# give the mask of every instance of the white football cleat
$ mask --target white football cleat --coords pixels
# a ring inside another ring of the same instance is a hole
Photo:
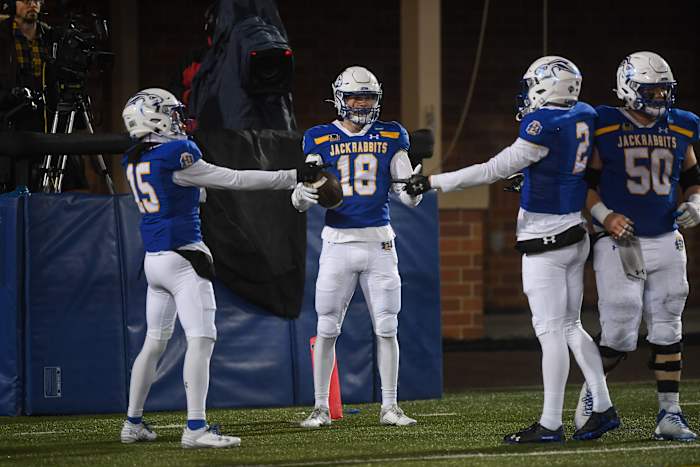
[[[588,389],[588,385],[584,382],[579,395],[574,417],[574,422],[576,430],[580,430],[587,422],[593,412],[593,398],[592,394]]]
[[[127,420],[125,420],[120,434],[121,442],[125,444],[130,444],[139,441],[151,441],[156,440],[157,436],[146,423],[134,424]]]
[[[309,416],[304,420],[300,422],[300,426],[304,428],[318,428],[322,426],[326,426],[331,425],[331,420],[328,408],[322,407],[315,407]]]
[[[383,425],[408,426],[417,424],[417,421],[405,415],[403,411],[397,404],[393,404],[387,408],[382,408],[380,415],[380,424]]]
[[[697,435],[689,427],[687,422],[681,412],[673,413],[661,410],[657,417],[657,426],[652,437],[656,440],[684,441],[688,442],[697,440]]]
[[[210,426],[209,425],[197,430],[191,430],[185,426],[181,440],[181,444],[183,448],[222,448],[235,447],[240,445],[241,439],[237,437],[222,435],[220,434],[218,425]]]

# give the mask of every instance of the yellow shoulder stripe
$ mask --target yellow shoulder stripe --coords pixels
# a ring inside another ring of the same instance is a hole
[[[314,139],[315,146],[321,144],[330,140],[330,135],[323,135],[325,136],[318,137]]]
[[[388,131],[379,131],[381,137],[382,137],[394,139],[398,139],[400,135],[400,134],[397,130],[396,132]]]
[[[693,138],[694,134],[694,132],[681,127],[676,125],[669,125],[670,130],[683,135],[689,138]]]
[[[604,127],[598,128],[595,132],[595,136],[599,136],[619,130],[621,126],[620,124],[613,124],[615,125],[611,125]]]

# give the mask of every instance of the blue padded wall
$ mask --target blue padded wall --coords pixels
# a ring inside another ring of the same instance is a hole
[[[127,404],[130,369],[144,339],[146,283],[143,268],[143,248],[138,229],[140,215],[130,195],[110,197],[78,194],[46,195],[32,195],[23,201],[10,197],[0,197],[0,230],[3,236],[0,284],[0,348],[7,357],[0,364],[0,413],[17,414],[23,398],[26,414],[124,412]],[[308,213],[308,241],[305,297],[301,317],[293,322],[278,318],[242,300],[216,282],[218,341],[214,350],[208,407],[277,406],[313,403],[313,387],[308,339],[315,334],[314,292],[320,251],[324,211],[317,207]],[[401,348],[399,398],[404,399],[440,397],[442,392],[437,205],[435,195],[428,195],[417,209],[411,210],[392,199],[392,224],[398,235],[397,247],[403,286],[399,333]],[[362,293],[359,289],[351,303],[337,347],[343,402],[353,403],[379,400],[379,383],[376,372],[374,335]],[[182,367],[186,341],[179,325],[163,357],[145,410],[181,410],[185,408]]]
[[[24,198],[14,194],[0,195],[0,357],[0,415],[18,415],[21,409],[22,399],[22,358],[21,343],[22,330],[21,307],[21,260],[23,250],[22,246],[23,234],[21,227],[21,211]]]
[[[26,310],[25,409],[27,414],[112,412],[124,410],[126,404],[124,355],[123,296],[115,203],[118,198],[77,194],[50,195],[32,194],[25,203],[26,255]]]

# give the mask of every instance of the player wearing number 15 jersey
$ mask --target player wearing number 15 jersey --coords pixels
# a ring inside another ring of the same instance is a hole
[[[682,336],[681,317],[689,289],[686,274],[686,256],[683,237],[676,228],[696,226],[700,220],[700,174],[692,144],[698,140],[700,119],[695,114],[674,108],[676,83],[668,63],[656,53],[643,51],[631,54],[624,59],[617,70],[617,95],[626,104],[621,108],[599,106],[595,148],[589,172],[592,183],[587,203],[600,231],[605,230],[608,234],[594,244],[594,258],[601,328],[600,351],[606,373],[616,367],[627,353],[636,349],[639,325],[644,318],[651,350],[650,367],[656,375],[659,407],[654,439],[691,441],[696,439],[681,411],[679,399],[679,382],[681,374]],[[587,393],[584,385],[576,412],[576,424],[583,423],[588,415],[585,409]],[[628,260],[627,251],[634,253],[635,261]],[[678,206],[679,191],[685,201]]]
[[[519,137],[514,143],[486,162],[452,172],[425,177],[413,176],[406,190],[410,192],[421,192],[432,187],[446,192],[499,180],[522,170],[524,174],[517,225],[517,248],[522,254],[522,283],[531,308],[533,326],[542,349],[542,373],[544,389],[544,404],[539,421],[527,428],[506,436],[503,441],[510,444],[560,442],[564,439],[562,417],[565,387],[569,370],[569,349],[581,369],[592,392],[592,417],[572,435],[577,440],[592,440],[619,426],[619,420],[610,399],[596,345],[580,324],[580,308],[582,303],[584,266],[589,250],[589,242],[581,212],[584,206],[586,193],[585,170],[592,149],[595,113],[592,107],[578,100],[582,77],[574,63],[562,57],[548,56],[536,60],[523,75],[518,116],[520,123]]]
[[[316,287],[315,304],[318,317],[314,361],[315,408],[309,417],[300,424],[304,428],[314,428],[331,424],[328,406],[329,387],[335,352],[335,343],[340,333],[346,310],[359,280],[370,313],[377,342],[377,355],[382,391],[382,406],[379,423],[386,425],[412,425],[417,421],[405,415],[397,404],[399,353],[397,335],[401,283],[389,214],[389,193],[392,188],[391,179],[411,177],[412,169],[408,156],[409,138],[401,124],[378,121],[382,89],[375,76],[364,67],[352,66],[343,71],[332,85],[334,101],[340,119],[330,124],[315,127],[305,132],[303,146],[308,162],[328,163],[342,185],[343,199],[340,205],[326,212],[326,224],[322,232],[323,244]],[[420,196],[413,197],[401,190],[398,197],[407,205],[416,206],[420,201]],[[308,209],[316,200],[301,200],[292,198],[298,210]]]
[[[214,320],[216,307],[212,283],[213,273],[211,253],[202,240],[199,216],[200,187],[237,190],[292,189],[297,181],[297,170],[285,170],[276,172],[231,170],[206,163],[197,145],[186,138],[180,112],[182,105],[169,91],[152,88],[139,92],[128,101],[123,112],[124,123],[132,138],[138,139],[138,144],[124,156],[123,162],[135,201],[142,213],[141,234],[145,249],[144,269],[148,285],[146,303],[147,332],[143,346],[133,365],[130,384],[128,412],[121,433],[121,442],[151,441],[157,436],[142,420],[144,403],[156,375],[156,366],[173,332],[176,315],[179,320],[187,338],[183,375],[187,401],[187,422],[180,441],[184,448],[222,448],[240,444],[240,438],[220,434],[216,428],[206,424],[205,405],[209,381],[209,364],[217,334]]]

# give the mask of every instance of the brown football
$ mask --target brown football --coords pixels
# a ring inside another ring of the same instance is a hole
[[[331,209],[336,208],[342,204],[343,198],[342,188],[337,178],[333,173],[326,171],[321,171],[318,179],[312,183],[307,183],[307,185],[318,189],[318,200],[320,205],[326,208]]]

